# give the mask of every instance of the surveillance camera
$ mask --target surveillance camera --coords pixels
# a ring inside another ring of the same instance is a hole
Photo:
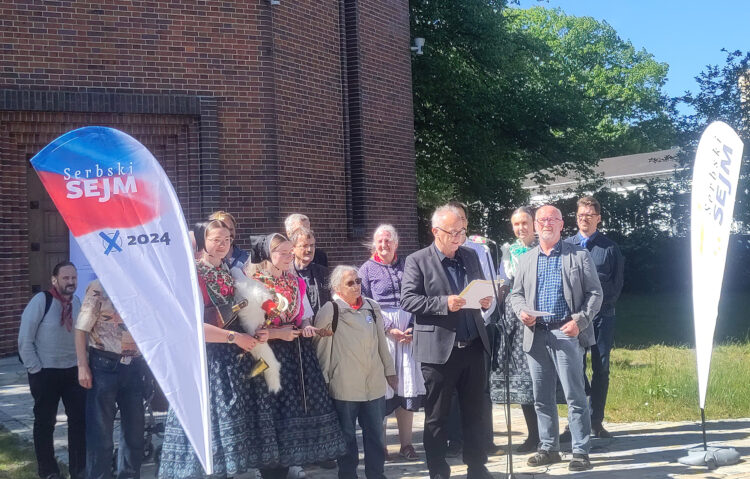
[[[416,53],[417,55],[421,55],[423,54],[422,47],[424,46],[425,40],[425,39],[421,37],[418,37],[414,38],[414,46],[411,46],[411,51]]]

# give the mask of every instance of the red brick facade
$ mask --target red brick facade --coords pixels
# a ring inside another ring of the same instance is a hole
[[[0,324],[0,356],[14,352],[18,321],[31,293],[29,277],[29,208],[26,187],[28,158],[57,136],[77,126],[94,124],[118,127],[140,140],[155,154],[173,180],[189,221],[196,221],[214,209],[226,209],[238,216],[240,244],[244,234],[281,231],[283,218],[294,211],[309,214],[321,245],[333,263],[361,263],[368,254],[363,246],[378,223],[391,222],[400,230],[402,253],[417,248],[408,4],[407,0],[284,0],[272,7],[267,0],[158,2],[149,1],[85,3],[73,1],[7,0],[0,7],[0,295],[4,309]]]

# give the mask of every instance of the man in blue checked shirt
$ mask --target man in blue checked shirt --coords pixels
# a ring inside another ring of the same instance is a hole
[[[533,383],[533,388],[540,438],[539,451],[528,460],[528,465],[536,467],[560,462],[559,428],[556,401],[556,377],[560,378],[568,406],[573,456],[569,464],[570,471],[583,471],[591,468],[589,456],[591,432],[591,418],[585,391],[584,374],[581,366],[586,348],[595,344],[593,321],[602,303],[602,290],[595,265],[589,252],[576,245],[561,241],[563,222],[561,212],[553,206],[547,204],[536,211],[535,228],[539,238],[539,245],[520,257],[513,290],[509,296],[513,310],[524,324],[523,348],[526,354]]]

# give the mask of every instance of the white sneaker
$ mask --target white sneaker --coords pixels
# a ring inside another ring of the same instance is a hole
[[[304,470],[301,466],[290,466],[288,473],[288,479],[301,479],[306,477],[306,474]]]

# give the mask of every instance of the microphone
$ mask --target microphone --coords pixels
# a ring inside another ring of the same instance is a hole
[[[494,244],[498,244],[493,240],[487,237],[478,235],[473,235],[469,237],[469,240],[474,243],[481,244],[485,244],[489,243]]]

